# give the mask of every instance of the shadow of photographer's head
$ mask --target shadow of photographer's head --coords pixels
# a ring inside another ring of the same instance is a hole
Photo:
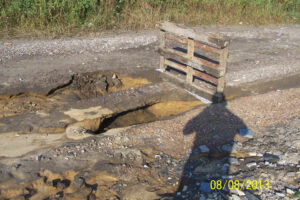
[[[189,120],[184,127],[183,132],[184,135],[195,134],[194,145],[206,145],[212,147],[213,151],[218,151],[217,147],[218,145],[229,144],[233,143],[235,135],[239,133],[239,129],[247,127],[241,119],[233,113],[227,107],[227,103],[224,97],[224,93],[216,93],[214,96],[214,103],[194,111],[198,113],[194,117]]]
[[[188,121],[184,127],[183,132],[184,135],[195,134],[192,148],[190,152],[190,155],[184,166],[179,186],[176,194],[180,193],[180,197],[185,196],[189,199],[193,199],[200,194],[212,192],[209,188],[210,180],[219,179],[223,176],[227,176],[229,173],[229,165],[226,160],[231,154],[234,148],[234,141],[235,135],[239,133],[239,129],[247,127],[242,120],[228,109],[224,94],[222,93],[216,93],[213,98],[213,103],[195,110],[196,114]],[[227,195],[224,193],[224,199],[227,199]]]
[[[212,99],[212,103],[215,104],[223,103],[223,104],[225,107],[227,103],[225,97],[224,93],[220,92],[216,92],[213,96]]]

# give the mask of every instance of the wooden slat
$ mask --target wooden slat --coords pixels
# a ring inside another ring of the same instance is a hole
[[[172,58],[179,61],[180,62],[205,72],[214,76],[217,77],[224,76],[218,68],[214,68],[204,65],[204,63],[199,60],[193,60],[189,59],[185,53],[173,50],[174,49],[167,49],[159,48],[158,51],[161,55],[166,57],[167,58]]]
[[[218,84],[218,79],[215,78],[209,75],[202,72],[196,71],[195,69],[194,74],[194,75],[202,79],[212,83],[216,85]]]
[[[196,57],[194,55],[193,60],[195,60],[201,63],[206,66],[214,68],[219,68],[219,65],[214,63],[198,57]]]
[[[176,69],[184,72],[187,73],[187,67],[185,65],[181,65],[181,64],[173,62],[169,60],[165,60],[165,65],[170,66]]]
[[[166,58],[165,60],[164,56],[160,56],[160,68],[162,71],[163,73],[165,70],[165,64]]]
[[[165,37],[166,33],[163,31],[161,31],[160,34],[160,46],[161,48],[165,48]],[[162,56],[160,56],[160,68],[164,73],[165,69],[165,61],[166,59]]]
[[[170,32],[177,35],[194,39],[195,40],[200,41],[208,45],[219,48],[223,48],[229,45],[229,40],[227,39],[214,34],[208,33],[201,33],[197,32],[192,29],[181,26],[179,26],[173,23],[169,22],[162,22],[158,24],[158,25],[160,29],[166,31],[166,32]]]
[[[216,48],[202,43],[198,41],[194,41],[194,47],[197,48],[207,51],[212,53],[221,54],[221,49]],[[170,40],[183,44],[188,44],[188,39],[183,37],[174,35],[169,33],[166,33],[165,35],[166,39]]]
[[[221,50],[217,48],[213,47],[210,46],[202,43],[198,41],[195,41],[195,48],[199,48],[206,51],[213,53],[215,53],[220,54],[221,52]]]
[[[205,87],[197,85],[193,83],[194,84],[186,84],[188,87],[189,85],[199,90],[199,91],[196,92],[198,93],[203,97],[209,100],[213,100],[213,96],[214,96],[216,92],[217,91],[210,88]],[[171,73],[166,71],[167,72],[163,73],[181,82],[186,83],[185,79],[183,79]]]
[[[195,70],[194,71],[194,76],[195,76],[202,79],[214,84],[217,85],[218,81],[218,79],[212,76],[211,76],[208,74]],[[165,65],[172,67],[176,69],[184,72],[187,73],[187,68],[186,66],[169,60],[165,60]]]
[[[160,31],[160,46],[161,48],[165,48],[165,43],[166,33],[164,31]]]
[[[190,61],[195,61],[199,63],[199,65],[202,65],[213,68],[214,69],[218,69],[219,67],[220,66],[216,64],[206,60],[196,57],[195,56],[191,58],[184,52],[172,49],[168,49],[170,48],[167,49],[165,50],[170,52],[186,58],[192,60]]]
[[[216,90],[215,90],[201,86],[194,84],[191,85],[195,87],[198,89],[206,92],[211,95],[214,95],[216,92]]]
[[[188,39],[186,38],[180,37],[172,34],[166,33],[166,39],[167,39],[183,44],[187,44],[188,43]]]

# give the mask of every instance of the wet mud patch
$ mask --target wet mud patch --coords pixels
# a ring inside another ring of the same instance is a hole
[[[28,112],[34,112],[44,110],[48,110],[51,106],[51,102],[49,102],[46,96],[32,93],[23,93],[25,94],[21,94],[13,96],[0,96],[0,118],[16,115]]]
[[[115,72],[111,71],[95,71],[97,72],[92,72],[76,74],[73,75],[72,78],[68,84],[62,87],[55,88],[48,93],[48,96],[52,98],[59,99],[81,100],[86,99],[93,98],[106,95],[111,93],[116,92],[130,88],[134,88],[139,87],[143,85],[152,83],[146,79],[142,78],[132,78],[127,76],[121,75]]]

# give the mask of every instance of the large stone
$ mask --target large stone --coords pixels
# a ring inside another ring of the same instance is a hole
[[[229,163],[232,164],[238,164],[238,159],[237,159],[233,157],[229,157],[228,160]]]
[[[249,168],[256,166],[258,164],[255,162],[249,162],[251,163],[247,163],[246,166]]]
[[[295,193],[294,191],[288,188],[286,188],[286,193],[292,195],[296,194]]]
[[[200,145],[199,148],[202,153],[209,153],[210,149],[205,145]]]
[[[240,200],[240,197],[234,194],[233,193],[232,198],[234,200]]]
[[[73,184],[78,187],[80,187],[85,183],[85,179],[83,177],[75,176],[74,179]]]
[[[200,186],[200,188],[199,188],[201,193],[210,193],[214,191],[212,190],[209,182],[202,182]]]
[[[236,153],[236,151],[233,147],[233,145],[227,144],[226,144],[222,146],[221,149],[226,152],[231,153],[229,152]]]
[[[266,161],[269,161],[276,162],[281,158],[279,156],[272,154],[266,153],[263,155],[263,159]]]
[[[240,129],[240,135],[247,138],[253,138],[254,136],[254,134],[252,130],[248,129]]]

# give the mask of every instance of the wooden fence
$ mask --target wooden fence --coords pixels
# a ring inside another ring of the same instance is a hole
[[[221,101],[225,86],[225,77],[228,53],[229,39],[221,37],[215,34],[195,32],[194,30],[168,22],[162,22],[157,25],[161,31],[161,40],[160,47],[158,51],[161,55],[160,60],[160,69],[167,74],[172,74],[166,70],[168,66],[182,72],[186,75],[185,82],[189,85],[191,85],[199,90],[204,94],[203,96],[211,100],[217,96],[217,101]],[[187,45],[187,51],[181,51],[176,48],[166,48],[166,40],[174,41],[182,44]],[[218,59],[214,60],[209,59],[205,56],[195,53],[195,48],[199,48],[203,51],[216,55]],[[207,87],[194,83],[195,79],[205,82],[211,83],[212,87]]]

